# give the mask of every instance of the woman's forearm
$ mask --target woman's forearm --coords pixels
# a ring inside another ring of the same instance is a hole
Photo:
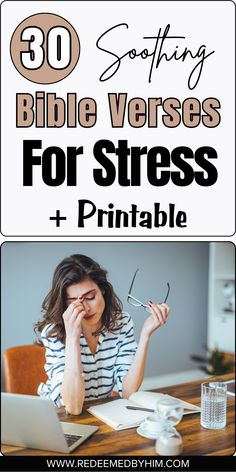
[[[124,398],[128,398],[132,393],[138,390],[143,380],[146,361],[147,352],[150,336],[159,328],[165,324],[170,311],[169,307],[165,303],[159,304],[154,304],[153,302],[149,301],[148,305],[151,313],[149,317],[145,321],[143,325],[140,337],[140,341],[134,359],[133,363],[128,373],[124,378],[122,384],[122,391]]]
[[[63,401],[66,409],[70,414],[79,415],[82,411],[85,395],[85,388],[83,376],[83,369],[81,361],[80,344],[72,342],[67,342],[65,350],[65,368],[63,377],[62,388],[61,392]]]
[[[140,339],[136,353],[132,364],[128,372],[125,376],[122,383],[122,393],[124,398],[128,398],[133,393],[138,390],[143,380],[144,376],[145,367],[149,341],[149,337],[141,334]]]

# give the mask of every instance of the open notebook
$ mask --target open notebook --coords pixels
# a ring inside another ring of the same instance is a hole
[[[152,414],[151,412],[136,410],[132,410],[125,408],[128,406],[142,407],[154,410],[158,401],[163,398],[175,398],[168,395],[159,393],[143,391],[138,391],[131,395],[129,399],[120,399],[103,404],[90,407],[87,412],[89,412],[116,430],[119,430],[131,428],[138,426],[146,417]],[[179,400],[184,409],[184,414],[199,413],[201,408],[185,401]]]

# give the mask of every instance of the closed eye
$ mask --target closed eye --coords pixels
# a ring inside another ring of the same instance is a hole
[[[73,302],[77,300],[77,298],[76,297],[72,297],[70,298],[66,298],[66,302],[72,303]]]

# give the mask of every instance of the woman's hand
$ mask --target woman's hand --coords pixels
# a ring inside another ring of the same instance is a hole
[[[81,326],[82,321],[86,313],[82,304],[80,300],[78,299],[76,300],[70,304],[62,316],[64,321],[66,334],[67,338],[73,339],[73,338],[77,340],[80,336],[82,327]]]
[[[141,335],[143,335],[149,338],[153,332],[166,323],[170,310],[168,306],[164,303],[160,304],[155,304],[150,301],[148,304],[150,308],[152,313],[151,314],[145,321],[142,328]]]
[[[70,304],[62,316],[64,321],[66,334],[65,353],[65,366],[62,383],[61,392],[62,398],[67,411],[71,414],[75,415],[79,415],[82,411],[85,395],[85,387],[83,378],[81,375],[83,372],[83,368],[81,360],[80,343],[80,337],[82,328],[81,323],[86,313],[80,299],[78,298]]]

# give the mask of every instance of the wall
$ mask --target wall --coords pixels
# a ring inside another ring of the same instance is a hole
[[[32,343],[35,339],[33,325],[41,316],[41,303],[50,288],[52,274],[56,266],[64,257],[76,253],[86,254],[93,258],[109,271],[109,277],[118,295],[124,303],[124,309],[130,313],[134,319],[136,340],[138,340],[140,330],[146,315],[142,308],[137,309],[127,304],[126,299],[130,284],[135,270],[140,267],[133,289],[133,295],[145,302],[149,300],[156,301],[162,301],[166,291],[166,282],[170,283],[171,288],[168,303],[171,308],[171,313],[167,324],[152,335],[147,361],[146,376],[153,376],[195,368],[196,364],[189,359],[192,353],[202,353],[202,346],[206,343],[207,333],[208,258],[208,243],[119,242],[73,242],[39,243],[26,242],[22,243],[3,243],[2,251],[2,351],[11,346]]]

